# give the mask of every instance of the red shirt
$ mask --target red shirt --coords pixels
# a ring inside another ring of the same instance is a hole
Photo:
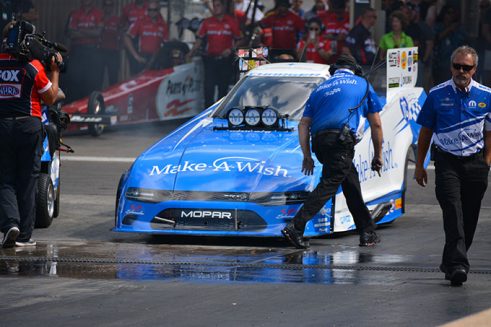
[[[168,40],[168,27],[166,23],[163,18],[159,14],[154,22],[151,17],[145,16],[136,20],[136,22],[131,25],[128,31],[128,33],[132,38],[139,37],[139,53],[146,55],[152,55],[156,53],[160,48],[164,41]]]
[[[271,47],[275,49],[295,49],[297,41],[296,40],[298,33],[304,31],[304,22],[302,18],[295,14],[291,12],[287,12],[286,14],[281,16],[276,13],[266,17],[261,20],[261,25],[266,28],[268,27],[272,28],[272,43]]]
[[[69,29],[80,31],[101,27],[102,27],[103,17],[103,11],[95,7],[93,7],[87,11],[82,8],[76,10],[71,13],[70,16],[68,25]],[[83,37],[79,38],[72,38],[72,45],[97,45],[99,42],[99,37]]]
[[[120,17],[116,15],[110,16],[104,16],[103,27],[103,31],[101,35],[101,40],[100,47],[104,49],[119,50],[120,48],[121,34],[120,30],[122,26],[122,22]]]
[[[323,59],[320,55],[318,50],[314,44],[310,43],[305,50],[305,54],[306,62],[323,64],[327,64],[327,61]],[[319,41],[317,47],[325,51],[330,51],[331,47],[331,42],[329,39],[321,38]],[[298,45],[298,50],[302,50],[304,47],[306,42],[305,40],[301,40]]]
[[[338,16],[338,14],[332,11],[328,11],[318,15],[322,22],[325,28],[325,34],[330,34],[334,36],[340,35],[348,35],[350,29],[349,16],[348,12],[344,12]]]
[[[206,49],[207,55],[214,56],[220,56],[224,51],[233,47],[233,40],[240,37],[240,30],[237,21],[232,17],[228,15],[225,15],[220,19],[214,16],[208,18],[203,21],[196,35],[201,38],[206,38],[207,44]]]
[[[42,111],[40,94],[46,92],[52,85],[45,72],[43,65],[37,59],[30,62],[20,61],[5,53],[0,53],[0,70],[4,72],[0,77],[0,117],[29,115],[41,118]]]
[[[135,3],[131,3],[124,6],[122,16],[122,21],[127,24],[130,25],[134,23],[137,19],[145,16],[148,5],[146,1],[141,7],[136,5]]]

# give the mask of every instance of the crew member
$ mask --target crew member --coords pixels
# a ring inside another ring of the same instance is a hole
[[[226,14],[223,0],[213,0],[213,16],[208,18],[203,21],[197,33],[197,39],[187,58],[191,58],[202,45],[205,41],[206,47],[203,57],[205,76],[205,107],[211,106],[215,101],[215,87],[218,87],[218,100],[226,95],[234,73],[232,62],[233,49],[235,45],[235,41],[239,39],[241,35],[237,21],[232,17]]]
[[[0,53],[0,87],[1,91],[0,99],[0,227],[4,235],[2,243],[3,248],[9,248],[15,246],[32,246],[37,244],[31,238],[35,221],[35,197],[40,167],[42,145],[41,100],[49,105],[54,103],[58,93],[59,67],[57,63],[61,63],[63,59],[58,52],[52,59],[50,67],[51,75],[49,80],[42,63],[38,60],[27,61],[14,54]]]
[[[153,55],[157,54],[160,48],[167,39],[168,41],[168,28],[167,24],[160,13],[160,4],[156,1],[150,1],[147,10],[147,15],[136,20],[130,27],[125,36],[125,45],[131,56],[135,59],[138,64],[131,73],[135,74],[140,72],[144,69],[151,59]],[[132,39],[138,38],[138,51],[134,46]]]
[[[346,38],[346,44],[351,53],[360,65],[371,65],[376,60],[377,46],[370,30],[376,24],[377,16],[375,9],[371,8],[366,8],[363,12],[359,23],[351,30]]]
[[[417,120],[422,126],[419,136],[415,176],[417,183],[424,187],[427,183],[427,174],[423,164],[432,139],[434,148],[436,196],[442,209],[445,241],[440,269],[445,275],[445,279],[450,280],[452,285],[459,286],[466,281],[470,266],[467,253],[472,243],[478,220],[482,199],[487,188],[491,157],[491,89],[480,84],[472,79],[477,70],[478,56],[473,47],[461,46],[451,54],[451,79],[431,89]]]
[[[297,56],[296,50],[297,46],[297,37],[304,29],[304,22],[302,18],[289,10],[290,4],[289,0],[278,0],[276,3],[276,7],[274,13],[261,20],[260,25],[264,28],[272,28],[272,37],[269,55],[272,60],[273,60],[281,54],[289,54],[296,58]]]
[[[147,1],[143,0],[135,0],[135,1],[124,6],[122,12],[122,20],[123,24],[128,27],[139,19],[144,17],[146,15],[147,11],[148,4]]]
[[[101,36],[100,47],[103,75],[107,67],[108,78],[109,84],[112,85],[118,82],[118,76],[120,65],[120,58],[121,52],[120,45],[122,23],[121,18],[117,15],[114,0],[104,0],[103,5],[104,16],[103,19],[103,30]]]
[[[331,40],[331,48],[332,56],[328,61],[329,65],[334,63],[340,54],[347,52],[345,41],[350,29],[349,14],[346,8],[346,0],[329,0],[329,10],[319,15],[320,18],[325,27],[325,36]]]
[[[335,194],[341,184],[346,199],[347,205],[353,216],[360,238],[360,246],[373,246],[379,241],[371,215],[365,204],[363,199],[357,170],[352,161],[354,156],[354,146],[361,137],[359,132],[360,116],[366,117],[370,125],[374,152],[372,163],[372,170],[379,172],[382,166],[382,129],[379,114],[382,108],[373,89],[366,79],[354,74],[359,69],[356,62],[352,56],[343,54],[338,59],[332,69],[335,74],[313,91],[307,102],[303,116],[298,126],[299,142],[303,153],[302,172],[308,175],[313,175],[314,163],[311,155],[310,136],[312,134],[312,148],[317,158],[323,164],[321,180],[314,190],[310,192],[302,207],[282,231],[283,235],[297,248],[308,248],[308,242],[302,237],[307,223],[325,204]]]
[[[103,12],[95,6],[94,0],[81,0],[81,7],[70,14],[68,25],[68,31],[71,43],[70,52],[70,68],[67,73],[67,77],[69,81],[67,96],[70,100],[76,100],[88,96],[91,92],[102,88],[102,62],[98,50],[99,41],[103,26]]]

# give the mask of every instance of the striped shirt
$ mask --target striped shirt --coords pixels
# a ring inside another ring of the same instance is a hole
[[[484,147],[484,131],[491,131],[491,89],[472,80],[465,92],[456,87],[453,78],[431,89],[429,94],[417,119],[417,123],[434,131],[433,140],[434,144],[444,151],[457,156],[469,156],[481,151]]]

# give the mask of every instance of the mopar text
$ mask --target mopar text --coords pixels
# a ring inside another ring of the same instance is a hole
[[[232,219],[232,213],[228,212],[216,211],[210,211],[194,210],[192,211],[182,211],[181,214],[181,218],[204,218],[223,219]]]

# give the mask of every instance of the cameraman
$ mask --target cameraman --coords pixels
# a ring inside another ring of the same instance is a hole
[[[54,103],[57,97],[59,88],[59,66],[63,60],[60,53],[56,53],[51,59],[50,67],[46,67],[51,71],[49,79],[45,68],[38,59],[28,60],[19,54],[13,53],[7,53],[7,49],[3,46],[0,56],[0,228],[4,235],[2,243],[2,248],[10,248],[14,246],[32,246],[37,244],[31,238],[35,220],[35,201],[42,149],[43,133],[41,118],[41,99],[46,104],[50,105]],[[7,31],[14,29],[12,25]]]

